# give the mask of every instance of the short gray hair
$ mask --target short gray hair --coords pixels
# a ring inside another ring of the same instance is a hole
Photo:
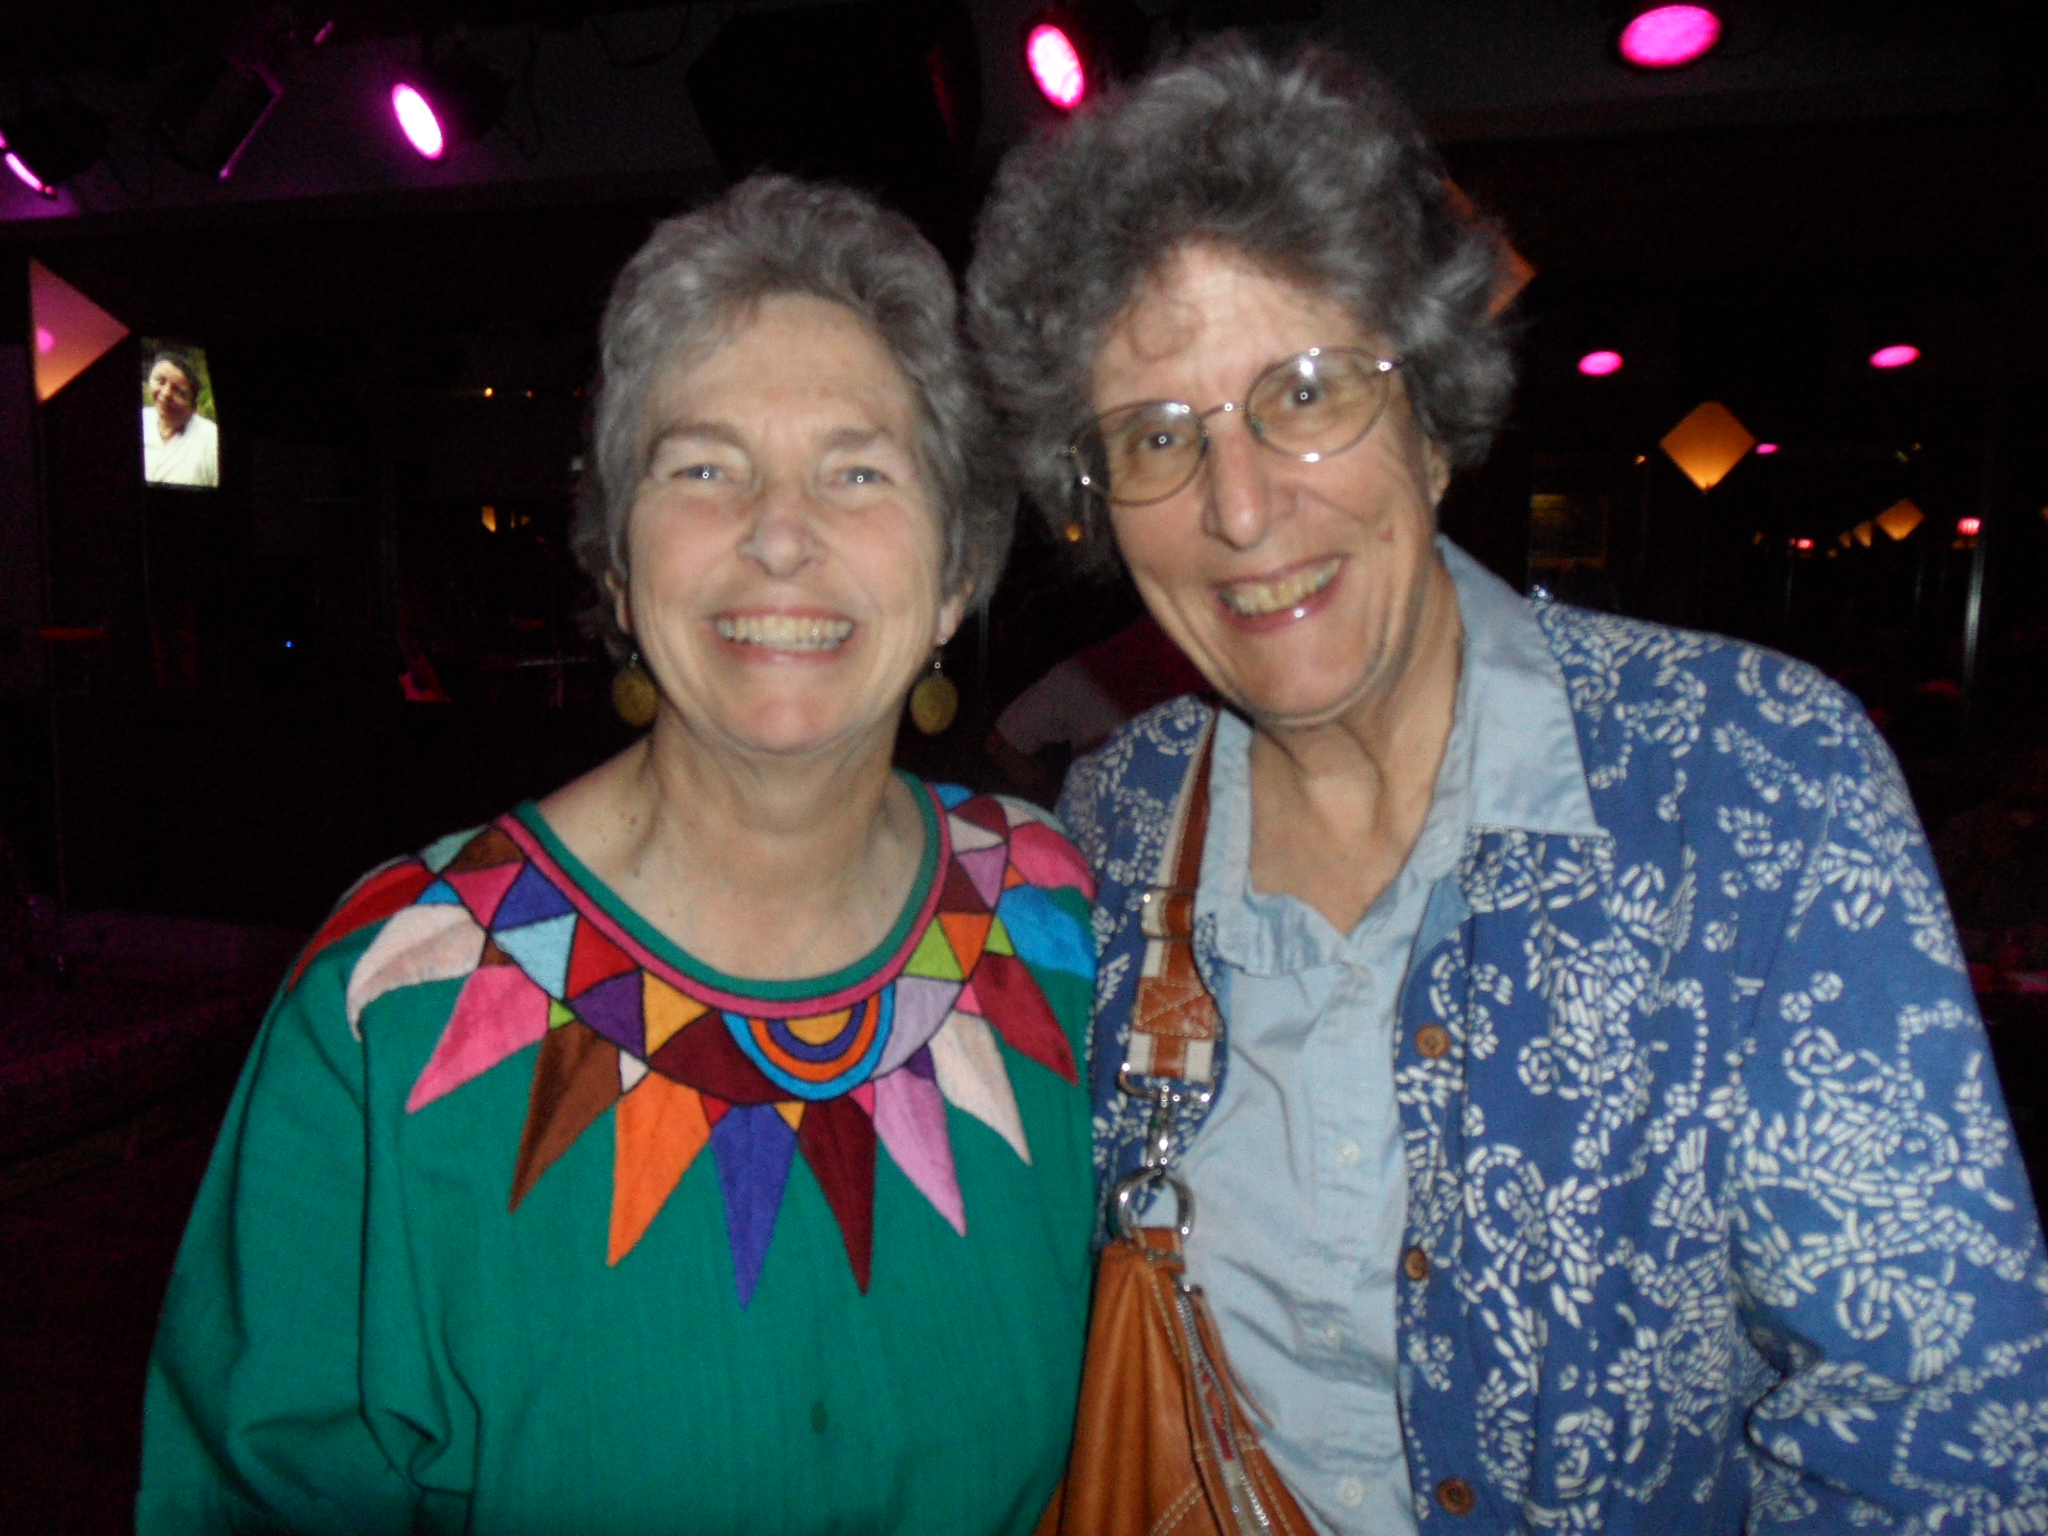
[[[1208,40],[1125,91],[1084,109],[1008,157],[980,221],[968,285],[968,318],[1028,491],[1058,534],[1082,535],[1081,558],[1100,570],[1116,565],[1103,506],[1077,487],[1063,449],[1091,414],[1089,382],[1105,333],[1146,280],[1191,242],[1215,244],[1337,301],[1395,351],[1420,429],[1456,468],[1482,461],[1514,391],[1510,341],[1490,307],[1505,247],[1498,233],[1463,205],[1412,116],[1378,77],[1336,54],[1309,48],[1284,65],[1267,59],[1239,37]]]
[[[582,481],[571,543],[576,559],[600,589],[595,624],[617,657],[631,645],[617,627],[605,585],[628,574],[624,533],[651,447],[647,409],[662,374],[708,355],[760,300],[780,294],[809,295],[845,306],[867,322],[903,371],[918,409],[920,429],[913,447],[942,531],[944,590],[984,603],[1007,557],[1015,522],[1015,484],[995,443],[993,424],[960,332],[954,280],[940,255],[909,221],[857,190],[764,174],[742,182],[709,204],[662,223],[619,274],[600,325],[600,372],[592,411],[591,464]]]

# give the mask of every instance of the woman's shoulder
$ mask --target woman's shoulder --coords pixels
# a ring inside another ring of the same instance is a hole
[[[1697,787],[1704,778],[1725,779],[1774,803],[1787,794],[1795,801],[1815,799],[1818,779],[1838,772],[1875,780],[1895,773],[1891,760],[1857,698],[1815,666],[1754,643],[1539,600],[1535,612],[1561,670],[1578,733],[1589,786],[1596,792],[1623,784],[1652,762],[1665,760]]]
[[[1156,840],[1170,816],[1173,804],[1215,711],[1213,706],[1189,694],[1162,703],[1132,718],[1116,731],[1102,747],[1077,759],[1068,771],[1057,813],[1092,870],[1113,872],[1118,839]]]

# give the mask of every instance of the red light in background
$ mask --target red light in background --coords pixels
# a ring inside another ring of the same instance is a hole
[[[1605,377],[1620,371],[1624,364],[1623,355],[1611,350],[1596,350],[1586,354],[1578,360],[1577,367],[1581,374],[1590,377]]]
[[[391,99],[393,110],[408,141],[422,157],[437,160],[445,150],[446,139],[436,114],[424,95],[412,85],[402,83],[393,88]]]
[[[1648,69],[1671,69],[1697,60],[1715,46],[1721,33],[1721,22],[1712,10],[1699,5],[1677,4],[1660,6],[1640,12],[1623,29],[1618,46],[1626,61]]]
[[[1780,445],[1774,442],[1761,442],[1756,445],[1754,452],[1759,455],[1769,456],[1778,453]]]
[[[1810,552],[1814,547],[1814,540],[1809,537],[1802,537],[1791,540],[1793,549],[1802,552]]]
[[[1964,537],[1976,537],[1981,531],[1981,519],[1974,516],[1959,518],[1956,527],[1957,533]]]
[[[1072,110],[1084,99],[1087,87],[1086,75],[1077,49],[1065,32],[1049,22],[1033,27],[1026,41],[1026,60],[1034,81],[1048,100],[1063,110]]]
[[[1919,348],[1908,344],[1897,344],[1881,348],[1870,355],[1868,362],[1871,367],[1883,370],[1900,368],[1915,362],[1920,356]]]

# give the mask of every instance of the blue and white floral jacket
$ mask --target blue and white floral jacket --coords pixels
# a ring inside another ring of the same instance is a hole
[[[1853,699],[1808,666],[1738,643],[1539,602],[1534,612],[1562,672],[1599,836],[1475,829],[1457,874],[1458,911],[1409,969],[1393,1066],[1409,1169],[1407,1239],[1432,1261],[1397,1297],[1405,1439],[1419,1520],[1447,1532],[1602,1531],[1670,1536],[1790,1527],[2007,1536],[2048,1530],[2048,1261],[1951,924],[1911,802],[1891,756]],[[1104,1186],[1137,1165],[1145,1108],[1117,1088],[1143,943],[1137,913],[1209,711],[1185,698],[1138,717],[1070,776],[1061,814],[1098,875],[1097,1140]],[[1451,1514],[1435,1493],[1456,1478],[1478,1495],[1468,1514]],[[1416,1036],[1432,1024],[1449,1034],[1449,1051],[1425,1057]],[[1197,957],[1209,967],[1212,929],[1197,925]],[[1191,1108],[1178,1132],[1184,1146],[1201,1121]]]

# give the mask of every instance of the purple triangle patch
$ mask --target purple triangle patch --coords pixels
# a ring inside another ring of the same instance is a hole
[[[576,997],[571,1004],[577,1016],[603,1037],[635,1057],[643,1057],[645,1040],[642,1009],[643,993],[642,973],[636,969],[599,984]]]
[[[570,900],[532,864],[528,863],[498,905],[491,923],[493,930],[514,928],[568,913],[574,910]]]
[[[797,1146],[797,1136],[773,1104],[733,1105],[712,1129],[711,1143],[723,1198],[737,1290],[742,1308],[749,1305],[761,1272]]]

